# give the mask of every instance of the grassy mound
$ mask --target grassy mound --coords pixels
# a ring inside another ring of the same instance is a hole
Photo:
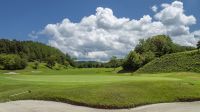
[[[200,53],[197,51],[190,51],[188,52],[184,52],[171,54],[163,56],[160,58],[158,58],[147,64],[143,67],[136,71],[139,73],[148,73],[165,72],[200,72]]]

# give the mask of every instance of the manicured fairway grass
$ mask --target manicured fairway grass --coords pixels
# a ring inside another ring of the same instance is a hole
[[[20,74],[4,74],[5,71],[0,71],[0,101],[4,102],[12,100],[23,100],[27,99],[48,100],[58,101],[94,107],[103,108],[122,108],[133,107],[141,105],[164,102],[189,101],[200,100],[200,73],[173,73],[151,74],[117,74],[116,71],[112,71],[112,69],[102,69],[72,69],[57,71],[43,69],[38,72],[29,70],[17,71]],[[24,92],[30,90],[30,93]]]

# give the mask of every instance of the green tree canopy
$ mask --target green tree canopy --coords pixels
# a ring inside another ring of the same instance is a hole
[[[117,56],[116,58],[116,56],[112,56],[109,62],[112,68],[114,68],[115,71],[115,68],[119,67],[118,66]]]
[[[9,55],[5,54],[0,54],[0,69],[7,70],[11,70],[24,69],[27,65],[27,61],[26,60],[21,58],[20,56],[13,54],[7,54]]]
[[[177,44],[173,43],[173,42],[169,36],[163,35],[158,35],[147,39],[147,40],[142,39],[142,41],[141,39],[139,43],[135,48],[135,52],[140,53],[138,54],[143,54],[147,52],[151,52],[155,54],[155,57],[159,57],[164,55],[167,54],[178,52],[186,51],[188,50],[192,50],[195,48],[191,47],[181,46]]]
[[[200,41],[198,41],[197,46],[198,51],[200,48]]]
[[[56,62],[56,56],[50,56],[47,60],[47,67],[51,68],[51,69],[55,66]]]
[[[125,59],[125,60],[122,66],[124,70],[133,71],[134,71],[141,67],[143,62],[143,58],[140,54],[135,52],[136,51],[131,51]]]
[[[16,54],[20,56],[21,58],[26,59],[30,62],[38,61],[41,62],[45,62],[49,61],[49,57],[53,56],[55,57],[55,61],[60,64],[65,64],[66,62],[64,61],[69,61],[69,63],[73,65],[74,64],[73,61],[69,55],[65,55],[64,53],[57,49],[53,47],[46,45],[42,43],[30,41],[20,41],[14,40],[0,39],[0,54]]]
[[[162,55],[178,52],[190,50],[191,50],[195,49],[193,47],[185,46],[181,46],[177,44],[173,43],[173,42],[169,36],[163,35],[156,35],[158,36],[154,36],[145,40],[144,39],[140,40],[139,44],[135,47],[134,51],[131,51],[126,58],[123,64],[123,69],[125,70],[129,70],[134,71],[138,69],[140,67],[146,64],[154,59],[154,58],[164,56]]]

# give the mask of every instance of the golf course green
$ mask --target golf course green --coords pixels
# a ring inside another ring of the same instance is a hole
[[[73,104],[86,106],[100,108],[125,108],[134,107],[142,105],[158,103],[167,102],[192,101],[200,100],[200,74],[198,73],[187,72],[169,73],[145,74],[128,73],[120,74],[116,72],[121,68],[114,70],[110,68],[85,68],[81,69],[76,68],[76,69],[55,70],[43,69],[34,71],[30,69],[21,70],[15,71],[0,71],[0,102],[4,102],[16,100],[42,100],[64,102]]]

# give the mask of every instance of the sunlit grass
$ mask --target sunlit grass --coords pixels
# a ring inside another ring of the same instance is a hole
[[[23,100],[28,99],[49,100],[65,102],[72,103],[89,106],[105,108],[117,108],[134,107],[140,105],[156,103],[164,102],[185,101],[196,100],[200,99],[200,74],[196,73],[189,73],[185,72],[177,73],[147,74],[118,74],[112,69],[101,68],[97,69],[71,69],[58,71],[52,70],[42,69],[37,71],[41,72],[31,72],[34,70],[14,71],[20,74],[3,74],[9,71],[1,71],[0,80],[0,101],[3,102],[11,100]],[[14,94],[20,93],[25,91],[31,91],[29,94],[29,92],[15,96],[11,96]]]

